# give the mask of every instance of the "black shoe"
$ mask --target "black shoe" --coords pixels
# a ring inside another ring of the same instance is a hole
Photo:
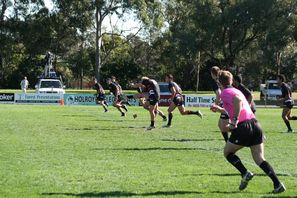
[[[242,178],[239,188],[239,190],[244,190],[247,186],[249,181],[253,178],[254,174],[252,172],[248,171],[246,173]]]
[[[149,126],[149,128],[148,126],[146,130],[149,131],[155,129],[155,126]]]
[[[197,112],[197,116],[202,119],[203,119],[203,115],[201,111],[199,109]]]
[[[124,117],[127,115],[124,113],[122,113],[121,116]]]
[[[274,189],[272,192],[274,194],[282,193],[282,192],[286,191],[286,189],[283,183],[280,183],[279,186],[278,186],[275,188]]]
[[[170,127],[172,126],[167,124],[162,127],[164,128],[172,128]]]

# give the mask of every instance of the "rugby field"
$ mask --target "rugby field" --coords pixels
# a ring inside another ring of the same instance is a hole
[[[174,112],[173,128],[163,129],[161,118],[157,118],[157,129],[149,132],[144,130],[149,124],[149,113],[139,107],[130,108],[127,117],[122,118],[114,108],[110,107],[110,113],[103,113],[101,107],[40,106],[20,105],[0,105],[0,197],[39,197],[43,198],[68,197],[232,197],[278,197],[271,194],[273,184],[253,162],[248,149],[240,150],[239,155],[249,169],[256,174],[246,190],[242,192],[238,191],[240,177],[238,173],[224,158],[222,153],[224,142],[217,127],[218,114],[213,113],[206,109],[201,109],[206,117],[202,120],[195,116],[182,116]],[[279,196],[284,197],[297,197],[297,132],[288,134],[280,116],[280,109],[258,109],[257,114],[267,137],[265,153],[266,157],[287,187],[287,191]],[[292,126],[297,130],[297,122],[292,122]],[[131,116],[135,113],[139,116],[135,119]]]

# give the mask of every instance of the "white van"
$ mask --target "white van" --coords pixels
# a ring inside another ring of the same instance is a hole
[[[267,80],[265,84],[261,84],[260,87],[260,98],[261,100],[265,100],[266,97],[266,100],[277,100],[282,94],[281,90],[278,84],[277,80]]]
[[[65,94],[65,89],[64,91],[65,86],[63,86],[62,82],[58,79],[39,79],[39,80],[35,87],[36,89],[36,93],[52,94]]]

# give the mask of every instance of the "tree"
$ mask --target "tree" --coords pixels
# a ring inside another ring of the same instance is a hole
[[[109,33],[102,31],[103,20],[108,16],[115,14],[120,18],[124,17],[124,14],[128,12],[135,11],[137,12],[138,19],[146,26],[153,24],[158,28],[162,25],[161,14],[161,4],[159,0],[155,1],[145,0],[108,0],[104,1],[100,0],[95,0],[95,5],[96,27],[96,78],[100,80],[100,70],[102,66],[101,57],[102,36]],[[120,30],[120,33],[116,33],[117,35],[121,35],[122,33]],[[114,35],[115,31],[108,34]]]

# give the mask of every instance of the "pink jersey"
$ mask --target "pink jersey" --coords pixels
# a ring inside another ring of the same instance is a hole
[[[238,96],[241,100],[242,101],[241,110],[239,115],[238,122],[240,122],[253,119],[255,116],[252,111],[248,102],[245,97],[240,90],[239,90],[235,88],[231,87],[229,88],[225,88],[222,92],[220,96],[222,101],[223,101],[224,108],[228,113],[229,116],[231,120],[233,119],[234,115],[233,98],[236,96]]]

